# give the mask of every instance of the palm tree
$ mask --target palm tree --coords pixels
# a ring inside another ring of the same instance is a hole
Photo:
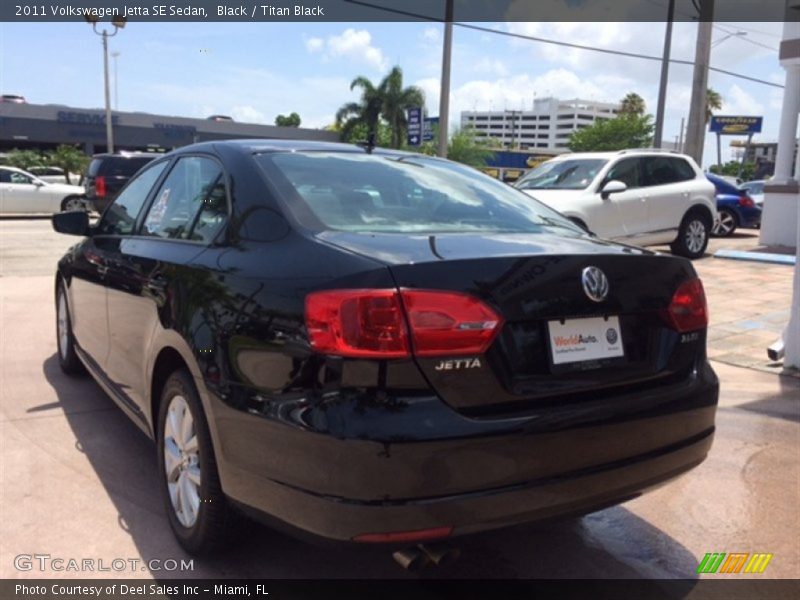
[[[358,87],[362,90],[360,102],[352,102],[344,104],[336,113],[336,123],[340,130],[343,140],[348,140],[356,126],[363,124],[366,128],[368,133],[376,132],[383,105],[383,93],[380,85],[376,87],[370,80],[360,75],[351,82],[350,89]]]
[[[706,94],[705,122],[708,123],[713,115],[713,111],[718,110],[722,108],[723,102],[721,95],[712,88],[708,88]]]
[[[634,92],[630,92],[621,100],[619,114],[633,116],[643,116],[645,112],[646,108],[645,102],[641,96]]]
[[[391,134],[391,147],[398,149],[407,126],[406,110],[413,107],[422,107],[424,103],[424,94],[420,88],[413,86],[403,88],[402,69],[396,65],[382,81],[379,87],[383,97],[382,115],[389,125]]]

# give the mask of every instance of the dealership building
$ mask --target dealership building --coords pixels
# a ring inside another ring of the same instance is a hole
[[[112,111],[112,119],[115,150],[167,150],[197,142],[239,138],[300,139],[327,141],[339,141],[339,133],[316,129],[284,127],[220,120],[188,118],[133,112]],[[13,149],[50,149],[62,144],[77,145],[89,155],[106,151],[105,114],[103,110],[76,108],[59,105],[39,105],[23,103],[0,103],[0,153]]]

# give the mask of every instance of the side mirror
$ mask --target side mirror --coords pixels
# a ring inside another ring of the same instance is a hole
[[[52,218],[52,223],[53,229],[57,232],[70,235],[85,236],[89,236],[91,232],[89,221],[89,215],[83,211],[71,211],[67,212],[55,213]]]
[[[608,199],[612,193],[618,193],[623,192],[627,190],[627,186],[624,182],[617,180],[611,180],[606,183],[601,189],[601,198],[604,200]]]

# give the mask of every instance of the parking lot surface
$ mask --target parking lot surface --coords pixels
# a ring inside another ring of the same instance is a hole
[[[334,549],[310,545],[255,524],[242,528],[241,541],[219,557],[194,560],[193,570],[161,572],[145,561],[189,558],[173,540],[157,490],[155,446],[125,417],[89,377],[69,378],[60,373],[56,356],[53,296],[53,269],[62,252],[78,239],[53,234],[48,220],[0,220],[0,527],[0,577],[210,577],[327,578],[417,577],[400,570],[386,551],[374,547]],[[706,462],[683,477],[634,501],[575,520],[481,535],[462,541],[462,559],[455,565],[425,572],[423,577],[518,578],[693,578],[699,561],[708,552],[772,552],[768,575],[774,578],[800,578],[800,455],[800,379],[736,366],[732,360],[712,363],[722,382],[715,443]],[[766,305],[764,314],[788,310],[792,268],[752,269],[752,264],[709,257],[695,263],[707,286],[713,328],[749,319]],[[140,560],[135,570],[87,573],[15,568],[15,556],[46,553],[52,557],[101,560],[108,564],[116,558]],[[730,283],[746,277],[757,278],[746,299],[729,289]],[[731,349],[738,340],[728,340],[724,346]]]

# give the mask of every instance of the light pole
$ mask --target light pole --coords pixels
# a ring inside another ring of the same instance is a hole
[[[118,14],[114,14],[111,21],[113,28],[113,32],[109,33],[108,29],[98,30],[98,24],[100,20],[96,15],[87,12],[84,15],[86,21],[92,25],[94,32],[102,37],[104,64],[104,84],[105,106],[105,114],[107,145],[107,152],[114,153],[112,122],[110,100],[109,75],[108,58],[108,37],[112,37],[118,33],[119,29],[124,28],[126,23],[126,19]]]
[[[114,60],[114,110],[119,110],[118,103],[118,58],[121,53],[117,51],[111,53]]]

